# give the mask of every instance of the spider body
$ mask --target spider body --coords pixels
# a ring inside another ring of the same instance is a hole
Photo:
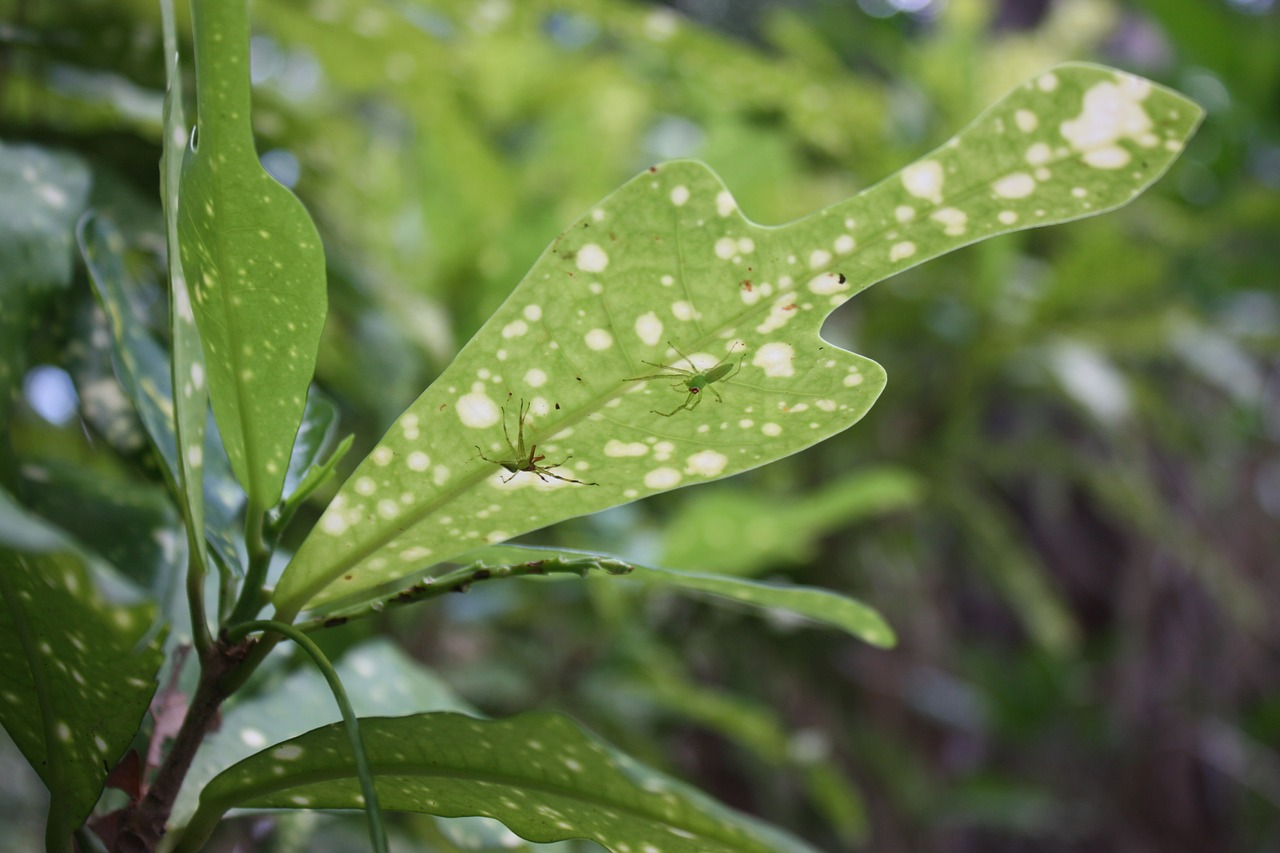
[[[717,382],[729,379],[740,370],[745,354],[736,363],[731,363],[732,351],[713,366],[704,370],[699,368],[693,360],[668,342],[672,349],[676,351],[690,366],[689,371],[676,366],[658,364],[646,361],[642,363],[667,371],[667,372],[629,378],[627,381],[640,381],[654,379],[673,378],[679,380],[670,387],[677,390],[683,388],[686,393],[684,402],[669,412],[651,410],[652,413],[665,417],[670,417],[683,410],[692,411],[701,401],[707,390],[720,402],[724,400],[713,385]]]
[[[511,475],[502,479],[502,483],[508,483],[522,472],[534,473],[542,482],[549,482],[548,478],[581,485],[598,485],[598,483],[583,481],[563,476],[551,470],[562,466],[573,457],[568,455],[560,463],[540,464],[546,459],[545,455],[537,454],[537,444],[531,444],[526,448],[523,427],[530,408],[521,400],[518,409],[518,420],[517,441],[513,443],[508,432],[506,408],[502,407],[504,437],[512,456],[508,458],[492,459],[477,444],[476,448],[482,460],[498,465]]]

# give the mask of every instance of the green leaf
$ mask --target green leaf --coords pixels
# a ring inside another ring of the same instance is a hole
[[[335,457],[330,456],[328,463],[321,460],[332,445],[338,430],[338,410],[335,403],[314,385],[309,390],[306,406],[292,450],[284,485],[284,493],[291,496],[296,493],[304,480],[311,476],[314,469],[322,469],[332,466]]]
[[[0,144],[0,234],[0,422],[6,422],[9,406],[20,385],[25,365],[24,345],[30,325],[38,322],[38,303],[44,294],[69,284],[73,269],[74,223],[85,207],[91,182],[89,170],[78,157],[33,146]]]
[[[194,814],[202,787],[216,775],[268,745],[303,734],[309,730],[342,719],[329,687],[315,667],[304,666],[229,707],[217,732],[210,734],[203,742],[181,789],[170,823],[182,826]],[[440,678],[386,640],[373,640],[350,649],[335,666],[358,715],[398,715],[435,711],[453,711],[475,714],[475,709],[455,694]]]
[[[164,122],[161,164],[162,196],[169,277],[169,320],[171,344],[171,387],[180,391],[173,399],[173,418],[178,465],[179,504],[183,507],[189,545],[195,558],[193,570],[203,573],[208,568],[208,547],[206,535],[206,507],[204,498],[205,430],[208,413],[208,392],[205,382],[206,370],[202,346],[193,310],[190,290],[180,260],[179,215],[179,193],[187,128],[182,101],[182,81],[178,63],[178,52],[173,0],[161,0],[161,9],[166,81],[163,109]]]
[[[762,227],[746,220],[723,185],[704,165],[682,161],[652,168],[611,195],[557,238],[510,297],[433,385],[403,414],[343,487],[278,584],[273,599],[282,616],[413,573],[423,566],[545,525],[667,490],[725,477],[792,454],[847,428],[866,413],[885,383],[879,364],[826,343],[818,333],[828,312],[874,282],[943,253],[1000,233],[1088,216],[1124,204],[1167,169],[1200,119],[1200,109],[1180,95],[1109,68],[1066,64],[1009,94],[951,142],[859,196],[784,227]],[[679,372],[691,366],[716,379],[695,399]]]
[[[198,381],[203,372],[197,367],[199,341],[190,337],[195,328],[181,329],[183,320],[174,318],[178,357],[183,364],[182,405],[175,407],[169,356],[133,312],[127,291],[136,284],[128,279],[124,261],[125,240],[117,228],[105,217],[84,218],[77,231],[81,252],[96,295],[105,312],[112,337],[112,361],[117,379],[135,408],[162,462],[167,481],[175,485],[185,469],[192,483],[200,485],[201,495],[193,498],[178,488],[197,522],[192,529],[201,530],[225,566],[238,567],[241,561],[238,550],[241,536],[238,516],[245,498],[232,479],[216,430],[193,427],[191,420],[208,418]],[[175,412],[183,429],[181,437],[175,433]],[[179,440],[184,451],[179,458]]]
[[[149,604],[126,606],[107,603],[98,592],[86,558],[55,529],[21,510],[6,493],[0,492],[0,679],[0,721],[52,793],[47,834],[50,840],[65,838],[84,821],[100,794],[108,771],[130,746],[156,687],[155,676],[162,662],[161,635],[140,644],[152,623],[154,608]]]
[[[168,355],[133,314],[127,292],[128,284],[124,256],[127,246],[123,234],[107,219],[89,214],[80,221],[76,234],[81,253],[97,298],[106,315],[113,341],[112,362],[121,386],[133,404],[163,464],[163,468],[171,483],[177,482],[178,459],[174,433],[172,389]]]
[[[716,599],[773,613],[790,615],[842,630],[868,643],[884,648],[890,648],[897,642],[893,631],[877,612],[861,602],[825,589],[745,579],[733,576],[682,571],[633,563],[602,556],[594,556],[594,560],[625,564],[632,569],[629,573],[611,571],[607,575],[656,587],[665,587],[706,594]],[[495,569],[499,566],[554,560],[592,560],[593,555],[578,551],[510,546],[493,546],[471,556],[477,565]]]
[[[683,663],[664,649],[654,646],[646,648],[636,674],[638,689],[646,699],[684,718],[708,727],[755,753],[768,763],[791,768],[801,776],[814,805],[851,846],[865,837],[868,829],[866,807],[856,787],[846,779],[828,753],[830,745],[825,735],[815,730],[793,732],[772,708],[744,697],[698,683],[686,672]]]
[[[701,490],[687,501],[672,518],[664,533],[663,566],[751,576],[779,564],[796,564],[810,560],[819,537],[832,529],[859,519],[914,507],[920,502],[924,484],[914,475],[897,467],[855,471],[812,493],[781,497],[725,487]]]
[[[255,152],[251,123],[247,1],[195,3],[194,20],[198,109],[197,132],[184,162],[179,203],[179,232],[182,267],[193,286],[195,316],[204,347],[212,408],[233,470],[259,511],[273,505],[280,497],[293,442],[304,409],[326,311],[324,256],[316,228],[300,202],[263,169]]]
[[[64,287],[70,282],[73,269],[73,226],[85,207],[91,182],[90,173],[81,159],[73,155],[27,145],[7,145],[0,141],[0,196],[6,201],[0,208],[0,260],[5,274],[0,278],[0,295],[7,295],[17,290],[34,290]]]
[[[22,492],[26,507],[57,526],[143,588],[159,591],[174,577],[174,562],[181,549],[177,514],[164,489],[153,483],[145,483],[56,459],[23,464]]]
[[[716,803],[695,790],[640,765],[590,735],[566,717],[536,712],[498,721],[483,721],[452,712],[393,718],[362,718],[360,729],[377,776],[378,795],[385,809],[420,812],[448,817],[479,815],[498,819],[521,837],[536,843],[586,837],[614,850],[658,850],[668,853],[744,853],[771,851],[810,851],[803,842]],[[254,755],[216,777],[202,792],[200,809],[179,849],[194,849],[228,808],[359,808],[359,791],[342,725],[338,724],[316,730]]]

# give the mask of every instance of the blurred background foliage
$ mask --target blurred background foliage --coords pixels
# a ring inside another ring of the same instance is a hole
[[[685,0],[670,6],[597,0],[254,0],[257,139],[265,165],[309,205],[327,245],[332,303],[316,378],[357,440],[347,471],[488,316],[565,223],[650,162],[690,156],[710,162],[756,221],[781,224],[871,185],[944,140],[1004,91],[1059,60],[1097,60],[1151,77],[1197,98],[1209,117],[1172,173],[1130,207],[1100,218],[990,241],[897,276],[836,312],[823,334],[886,365],[890,386],[866,419],[849,432],[768,469],[564,524],[533,539],[687,568],[776,577],[848,591],[881,609],[901,635],[897,650],[880,652],[843,636],[606,583],[499,584],[332,634],[334,653],[380,634],[402,652],[393,668],[427,667],[463,701],[495,716],[532,708],[564,709],[634,754],[832,850],[1273,850],[1280,847],[1280,572],[1280,251],[1280,17],[1270,0],[812,0],[786,3]],[[0,134],[7,162],[60,175],[64,194],[31,243],[21,193],[5,183],[0,220],[0,416],[6,419],[0,481],[149,589],[170,590],[182,537],[141,428],[112,376],[106,326],[75,252],[70,223],[89,207],[123,229],[131,311],[162,337],[166,317],[157,170],[163,82],[158,5],[150,0],[0,0]],[[222,841],[270,838],[271,849],[351,849],[361,828],[320,816],[231,825]],[[476,827],[410,819],[397,829],[413,849],[478,849],[511,841]],[[22,850],[43,819],[22,774],[0,772],[6,847]],[[319,502],[299,514],[299,529],[315,520]]]

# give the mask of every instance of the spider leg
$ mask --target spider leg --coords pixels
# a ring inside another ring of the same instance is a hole
[[[743,361],[745,358],[745,352],[737,364],[733,371],[726,375],[721,381],[726,380],[736,375],[741,369]]]
[[[669,346],[689,364],[692,372],[696,373],[698,369],[696,365],[689,356],[686,355],[677,348],[669,340],[668,342]]]
[[[689,402],[690,398],[698,399],[699,395],[690,393],[684,402],[670,412],[665,413],[655,410],[651,410],[651,413],[666,417],[670,417],[674,415],[679,411],[692,408]],[[691,405],[696,406],[696,401]]]

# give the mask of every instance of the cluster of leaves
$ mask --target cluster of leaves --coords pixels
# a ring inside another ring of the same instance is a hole
[[[656,429],[643,421],[653,408],[669,411],[684,398],[664,384],[628,385],[628,379],[653,370],[626,364],[626,369],[611,368],[588,389],[598,396],[608,380],[637,391],[624,398],[625,413],[592,422],[586,396],[563,384],[533,347],[498,355],[500,330],[527,318],[523,310],[534,303],[546,309],[551,299],[526,294],[501,315],[434,387],[439,398],[424,397],[408,413],[431,443],[415,444],[403,419],[375,449],[367,445],[454,353],[453,341],[466,339],[509,291],[548,239],[623,177],[667,155],[695,152],[714,163],[733,188],[740,206],[780,221],[835,201],[859,183],[891,173],[911,157],[883,142],[905,131],[910,139],[910,122],[893,121],[888,105],[906,102],[904,94],[866,76],[830,74],[841,62],[810,28],[781,18],[774,34],[787,59],[771,59],[681,24],[666,14],[582,3],[568,10],[497,4],[477,10],[471,4],[368,8],[365,4],[329,3],[324,13],[289,2],[255,3],[261,34],[255,42],[255,66],[263,78],[254,105],[263,159],[287,180],[290,164],[301,164],[298,188],[315,211],[329,254],[333,307],[321,349],[318,377],[340,400],[363,451],[371,452],[344,491],[347,510],[359,501],[376,513],[380,500],[417,490],[443,460],[468,479],[474,471],[484,475],[459,486],[444,476],[435,486],[453,499],[473,495],[476,507],[455,510],[459,517],[494,516],[493,502],[519,504],[515,528],[507,518],[479,530],[459,528],[454,546],[435,541],[394,544],[399,550],[431,548],[414,568],[470,549],[488,534],[510,533],[655,491],[642,485],[652,466],[623,467],[604,450],[613,433],[600,432],[600,439],[581,434],[571,443],[553,440],[570,416],[546,421],[551,412],[575,412],[574,428],[585,434],[593,423],[614,430],[620,422]],[[979,443],[992,413],[958,403],[975,389],[999,388],[999,365],[1015,363],[1030,349],[1036,364],[1062,363],[1059,373],[1068,394],[1077,391],[1066,378],[1078,372],[1082,346],[1045,346],[1045,328],[1072,329],[1061,321],[1071,312],[1040,311],[1032,324],[1020,321],[1016,333],[987,337],[949,312],[947,300],[916,310],[925,301],[910,279],[894,304],[882,301],[858,318],[858,348],[899,356],[900,374],[921,377],[913,394],[937,396],[929,406],[918,407],[911,418],[944,417],[955,432],[948,443],[890,414],[888,433],[910,434],[912,455],[880,452],[900,463],[891,469],[865,470],[823,488],[810,488],[801,500],[768,498],[797,489],[809,465],[813,470],[852,468],[872,451],[843,444],[789,472],[762,476],[765,497],[738,492],[709,492],[675,509],[657,550],[636,534],[648,527],[634,511],[565,532],[576,544],[598,549],[610,526],[630,529],[618,546],[633,554],[652,554],[652,562],[694,571],[731,571],[740,575],[763,573],[781,564],[801,565],[813,554],[817,565],[849,566],[819,538],[854,519],[902,507],[936,507],[926,524],[942,522],[913,543],[868,539],[863,556],[869,565],[893,565],[898,559],[932,565],[926,554],[949,528],[978,537],[972,544],[991,568],[993,586],[1026,631],[1054,655],[1074,649],[1081,629],[1017,534],[1018,522],[988,477],[973,476],[973,468],[935,464]],[[801,780],[805,798],[846,841],[865,831],[857,796],[818,738],[792,734],[783,718],[811,721],[818,732],[816,709],[840,706],[806,688],[810,710],[774,711],[768,697],[783,695],[789,681],[746,692],[698,685],[710,659],[730,661],[722,652],[698,652],[711,633],[724,629],[760,660],[779,660],[793,642],[770,639],[771,649],[737,629],[737,620],[658,597],[638,598],[606,576],[584,586],[594,607],[593,628],[549,624],[536,613],[555,600],[564,613],[586,616],[581,586],[486,584],[484,594],[449,598],[443,621],[430,629],[407,627],[414,611],[389,605],[419,596],[415,588],[373,589],[376,581],[393,580],[394,574],[359,573],[360,583],[370,587],[364,602],[335,599],[329,614],[319,617],[318,626],[386,604],[384,626],[416,633],[450,674],[489,710],[517,710],[535,704],[551,685],[569,682],[582,702],[575,712],[632,753],[661,764],[668,761],[645,733],[658,718],[694,720],[729,737],[763,766],[791,768],[791,778]],[[144,534],[134,537],[128,553],[113,556],[116,565],[152,587],[161,601],[173,600],[175,555],[184,537],[177,518],[193,513],[190,489],[180,513],[166,499],[157,500],[154,485],[167,478],[183,482],[182,459],[192,459],[192,447],[203,466],[211,564],[220,568],[222,586],[231,591],[239,584],[238,574],[266,561],[245,549],[240,485],[249,493],[247,518],[263,517],[264,542],[284,531],[284,541],[294,546],[315,512],[302,502],[331,468],[317,463],[332,459],[336,404],[295,377],[293,388],[273,385],[263,391],[216,357],[200,375],[208,377],[223,443],[212,429],[207,442],[187,431],[186,453],[163,459],[163,471],[153,471],[127,407],[110,409],[94,424],[98,435],[110,436],[118,457],[105,460],[76,451],[77,442],[64,434],[42,447],[46,431],[30,418],[17,432],[18,459],[37,460],[19,479],[24,502],[40,491],[51,502],[37,507],[85,542],[92,535],[67,508],[66,494],[85,494],[83,469],[132,485],[149,481],[151,488],[134,489],[142,510],[122,514]],[[138,353],[155,323],[141,338],[130,331],[130,321],[156,316],[154,304],[141,304],[164,265],[153,252],[164,241],[159,216],[124,218],[136,231],[121,239],[104,219],[129,191],[120,186],[102,191],[110,177],[98,177],[95,221],[84,230],[84,255],[93,268],[117,345],[117,373],[162,458],[166,448],[179,446],[164,426],[183,394],[171,395],[165,377],[171,372],[165,360],[138,356],[136,368],[121,353]],[[158,111],[126,108],[160,85],[154,69],[115,66],[136,83],[103,78],[107,85],[90,90],[35,64],[17,78],[30,92],[7,103],[29,125],[91,140],[99,127],[131,127],[147,140],[159,138]],[[957,113],[940,113],[929,132],[931,142],[973,114],[1008,86],[1041,70],[1042,60],[988,84],[953,90],[961,76],[936,71],[948,61],[947,31],[904,80],[937,81],[930,93]],[[276,587],[276,605],[287,615],[315,602],[314,594],[347,570],[339,555],[318,536]],[[724,388],[725,404],[705,402],[659,426],[674,432],[714,426],[747,406],[766,407],[796,391],[793,381],[753,390],[746,382]],[[1016,243],[971,253],[966,278],[992,282],[987,309],[1000,323],[1011,299],[1003,283],[1019,280]],[[240,715],[223,740],[239,746],[273,744],[326,720],[298,721],[300,729],[265,733],[261,721],[272,715],[254,705],[275,695],[272,684],[262,684],[235,708]],[[490,389],[489,432],[457,431],[457,420],[438,417],[441,402],[460,402],[477,375],[511,373],[510,384]],[[211,788],[196,825],[208,825],[225,806],[250,800],[241,797],[247,777],[267,779],[279,765],[268,750]],[[450,576],[434,572],[437,589],[462,589],[543,557],[485,554]],[[543,467],[562,461],[570,453],[574,462],[547,470],[599,486],[589,487],[538,480],[531,449],[528,456],[506,447],[502,433],[528,428],[545,455]],[[553,379],[541,392],[545,407],[536,409],[529,424],[518,415],[522,392],[531,404],[536,393],[510,386],[536,368]],[[693,354],[698,369],[716,362],[725,350],[702,353],[716,317],[697,302],[706,315],[705,329],[671,343]],[[641,625],[657,620],[666,627],[696,614],[698,625],[686,625],[687,652],[677,655]],[[351,782],[325,791],[290,791],[309,805],[357,806],[359,789]],[[417,697],[358,707],[362,715],[417,713],[449,704]],[[559,256],[548,255],[541,262],[547,272],[578,266],[582,247],[606,242],[572,238]],[[222,761],[197,781],[194,771],[180,801],[188,803],[182,822],[196,811],[193,794],[215,771],[232,765],[245,751],[225,750]],[[626,318],[625,330],[651,309],[671,303],[659,289],[618,305],[636,313]],[[678,185],[694,188],[707,177],[686,167],[667,167],[660,190],[668,196]],[[219,236],[214,226],[185,218],[182,232],[195,253]],[[101,346],[84,354],[87,366],[77,386],[90,389],[93,378],[110,380]],[[380,479],[377,450],[386,446],[398,464],[417,474],[409,479]],[[645,219],[648,202],[615,197],[601,206],[611,218],[615,209],[637,210],[638,229],[654,229]],[[418,665],[400,659],[379,664],[384,682],[423,675]],[[665,337],[636,356],[671,368],[687,364],[665,348]],[[100,532],[94,543],[105,557],[125,536],[94,513]],[[530,816],[528,806],[502,817],[525,837],[544,841],[544,829],[519,822]],[[292,436],[269,420],[303,413],[304,435],[288,456]],[[546,671],[557,659],[563,667],[585,646],[594,665],[585,673]],[[955,362],[978,369],[963,383],[942,372],[941,360],[974,351]],[[855,408],[818,431],[828,435],[853,419],[874,399],[875,382]],[[275,447],[260,450],[264,455],[251,462],[255,440],[247,431],[237,437],[237,424],[257,425]],[[148,3],[115,12],[129,27],[154,19]],[[841,625],[865,636],[886,637],[859,611]],[[336,654],[369,629],[354,623],[328,642]],[[824,596],[806,615],[833,614],[830,603],[855,601],[801,589],[802,596]],[[95,176],[122,173],[129,179],[127,159],[94,162]],[[524,724],[531,728],[548,725],[567,755],[576,736],[536,718]],[[260,379],[295,359],[287,344],[272,352],[280,361],[253,375]],[[279,323],[243,339],[267,344],[283,341]],[[341,760],[345,752],[329,753],[331,733],[318,732],[308,746]],[[694,587],[709,582],[714,589],[727,590],[723,580],[666,573]],[[806,613],[799,603],[787,603],[774,588],[767,600],[772,607]],[[482,624],[499,623],[514,631],[510,648]],[[246,262],[305,261],[303,257],[246,254]],[[266,793],[251,801],[257,805],[302,805]],[[921,332],[906,319],[922,313],[939,333]],[[700,441],[697,434],[672,437],[693,443],[694,453],[722,446]],[[761,257],[779,254],[766,247],[766,233],[750,232]],[[1090,232],[1090,239],[1124,240],[1119,228]],[[729,662],[713,680],[728,685],[739,680]],[[1098,489],[1116,488],[1112,470],[1098,470]],[[204,259],[184,256],[187,278],[204,279],[194,271]],[[843,299],[892,268],[858,278]],[[571,571],[587,571],[572,553],[557,557]],[[610,289],[631,289],[628,275],[601,282]],[[415,452],[425,452],[434,460],[418,472],[411,461]],[[905,604],[893,617],[908,625],[918,615]],[[97,504],[119,506],[119,490],[99,495]],[[696,201],[714,200],[719,188],[709,187],[690,196]],[[505,735],[496,728],[471,738],[496,743]],[[530,655],[529,648],[547,648],[543,640],[566,654]],[[746,344],[748,366],[767,338]],[[198,147],[202,158],[217,150],[207,135]],[[893,757],[867,750],[869,762],[895,763]],[[804,237],[781,232],[772,238],[806,245]],[[183,607],[169,607],[165,617],[182,623]],[[850,328],[831,329],[841,342],[854,339]],[[811,312],[810,341],[825,310]],[[777,446],[775,456],[801,448],[806,442]],[[473,642],[490,654],[457,654]],[[367,549],[365,569],[386,555]],[[61,473],[50,459],[77,458]],[[693,86],[670,85],[681,74],[699,82]],[[366,729],[375,751],[381,723]],[[301,308],[315,313],[316,298],[301,297]],[[414,787],[420,803],[435,796],[427,788]],[[768,589],[762,585],[740,585],[746,596]],[[567,304],[565,310],[589,309],[590,300]],[[1036,380],[1053,395],[1052,374]],[[1168,240],[1168,231],[1149,238],[1149,246]],[[1159,517],[1146,519],[1151,531],[1165,526]],[[943,355],[917,343],[922,333]],[[745,275],[731,281],[740,299]],[[415,495],[415,501],[430,502],[430,488]],[[52,363],[63,360],[55,353],[35,357]],[[449,805],[430,809],[438,814],[456,814]],[[894,572],[872,573],[891,584]],[[69,221],[50,234],[70,234]],[[1223,588],[1247,606],[1248,596]],[[1062,276],[1065,293],[1076,273]],[[776,272],[754,279],[776,283]],[[236,406],[233,414],[218,413],[219,406]],[[443,733],[454,721],[437,718]],[[43,318],[47,311],[11,315]],[[484,661],[484,667],[466,667],[466,660]],[[1123,272],[1108,271],[1108,279],[1121,280]],[[1135,275],[1139,283],[1152,281],[1151,274]],[[1125,327],[1114,334],[1135,341]],[[344,504],[330,505],[339,520]],[[298,513],[292,529],[281,523]],[[33,481],[54,481],[42,491]],[[649,577],[638,567],[628,577]],[[226,211],[232,219],[254,214]],[[353,57],[352,38],[363,44]],[[346,655],[362,661],[363,649]],[[366,547],[352,534],[353,549]],[[261,415],[242,416],[256,405]],[[508,478],[510,490],[493,483]],[[630,186],[638,198],[645,186]]]

